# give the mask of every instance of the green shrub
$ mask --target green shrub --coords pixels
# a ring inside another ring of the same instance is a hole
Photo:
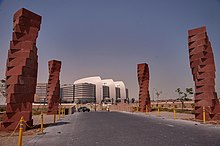
[[[0,107],[0,112],[2,112],[6,111],[6,107]]]
[[[33,108],[32,111],[32,115],[40,115],[42,110],[43,113],[47,113],[47,108]]]

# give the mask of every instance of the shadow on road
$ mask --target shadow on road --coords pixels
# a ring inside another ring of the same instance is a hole
[[[45,128],[54,126],[58,126],[68,124],[71,122],[65,122],[61,121],[61,122],[54,123],[50,123],[44,124],[43,128],[44,127]],[[32,128],[27,129],[29,130],[34,129],[38,129],[42,126],[39,124],[37,125],[36,125]]]

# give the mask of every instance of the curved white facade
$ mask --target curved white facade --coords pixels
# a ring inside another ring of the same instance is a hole
[[[120,94],[121,100],[122,100],[126,99],[126,91],[125,84],[121,81],[117,81],[113,83],[116,85],[114,86],[120,88]]]
[[[82,84],[88,83],[89,84],[94,84],[96,89],[95,88],[96,93],[95,94],[96,102],[101,103],[101,101],[106,97],[103,97],[103,90],[104,92],[107,88],[108,89],[107,92],[109,93],[109,97],[112,101],[116,101],[116,88],[119,88],[120,90],[120,94],[121,100],[122,102],[125,98],[126,100],[126,91],[125,84],[121,81],[114,82],[112,79],[106,79],[102,80],[99,76],[94,76],[96,77],[89,77],[80,79],[75,81],[74,84],[76,86]],[[79,96],[75,98],[85,98],[83,96],[81,97],[80,97]],[[79,95],[78,93],[74,93],[75,95]],[[79,91],[74,91],[77,92]],[[87,92],[86,90],[85,92]]]
[[[102,82],[100,77],[98,76],[94,76],[96,77],[89,77],[80,79],[74,82],[74,85],[85,83],[94,84],[96,87],[96,97],[95,97],[97,102],[101,102],[102,98],[101,100],[102,95],[101,97],[102,93]]]
[[[103,81],[102,79],[102,83],[104,86],[108,86],[109,87],[109,91],[110,95],[109,94],[110,97],[108,98],[113,99],[115,99],[116,95],[115,86],[114,81],[111,79],[104,79]]]

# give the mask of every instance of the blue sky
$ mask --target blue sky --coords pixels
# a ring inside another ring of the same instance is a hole
[[[47,64],[48,60],[55,59],[62,60],[61,83],[72,83],[76,80],[85,77],[99,75],[103,78],[111,78],[114,80],[123,80],[129,90],[130,97],[138,97],[138,88],[136,68],[138,63],[148,63],[150,68],[150,93],[153,98],[153,88],[164,91],[160,98],[176,98],[177,94],[173,91],[179,87],[183,89],[187,87],[194,87],[191,72],[189,65],[187,41],[187,30],[206,25],[209,38],[212,44],[217,70],[216,74],[217,78],[216,81],[217,85],[216,90],[220,94],[220,36],[220,0],[214,0],[135,0],[65,0],[61,1],[55,0],[40,0],[36,1],[24,0],[0,0],[0,78],[4,78],[6,60],[12,33],[12,22],[13,14],[19,9],[23,7],[28,9],[42,16],[42,24],[37,43],[39,59],[38,76],[38,82],[47,82],[48,76],[48,69]]]

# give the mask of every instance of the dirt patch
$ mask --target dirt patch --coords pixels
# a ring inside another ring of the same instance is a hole
[[[14,132],[8,132],[0,131],[0,146],[13,146],[17,145],[18,139],[18,135],[19,135],[18,131]],[[35,115],[33,116],[34,126],[35,124],[34,128],[31,129],[24,132],[23,131],[23,136],[22,141],[23,145],[33,138],[34,137],[39,133],[40,133],[40,115]],[[47,128],[45,127],[56,125],[56,122],[54,125],[54,116],[52,115],[48,115],[44,114],[44,128]],[[55,117],[58,118],[58,116]]]

